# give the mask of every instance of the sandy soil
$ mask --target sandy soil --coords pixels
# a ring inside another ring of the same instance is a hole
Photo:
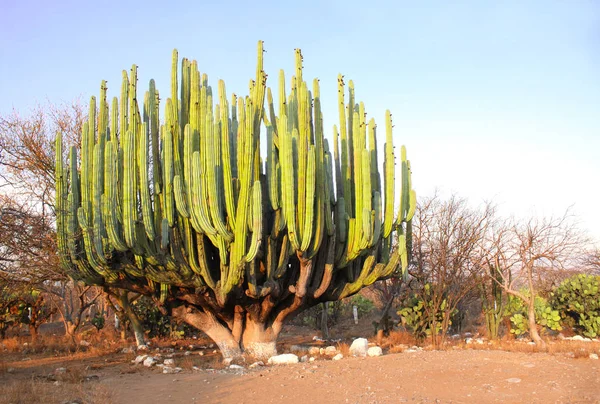
[[[149,372],[109,376],[102,381],[114,389],[116,403],[188,403],[192,402],[217,403],[398,403],[600,403],[600,362],[587,359],[575,359],[557,355],[517,353],[499,351],[457,350],[391,354],[376,358],[349,358],[338,361],[317,361],[312,363],[262,368],[236,373],[229,371],[206,371],[174,375],[166,375]]]
[[[498,350],[461,348],[444,351],[427,351],[390,353],[374,358],[345,358],[339,361],[321,358],[313,362],[282,366],[266,366],[253,369],[232,370],[223,368],[220,356],[212,347],[199,347],[211,341],[194,340],[195,346],[186,356],[185,351],[190,349],[187,341],[174,348],[167,342],[161,349],[162,358],[172,356],[176,365],[184,369],[180,374],[163,374],[159,368],[148,368],[130,363],[136,353],[122,353],[120,349],[100,353],[94,349],[65,356],[48,353],[34,355],[22,352],[0,353],[0,403],[117,403],[129,404],[144,403],[290,403],[487,403],[600,403],[600,360],[589,359],[587,354],[512,352]],[[279,352],[289,352],[291,344],[314,344],[310,331],[295,329],[285,337]],[[600,353],[600,343],[582,343],[588,352]],[[41,386],[46,390],[25,397],[25,390]],[[55,373],[61,367],[68,369],[62,376]],[[10,386],[20,384],[21,388],[10,393]],[[577,352],[577,345],[573,345],[573,352]]]

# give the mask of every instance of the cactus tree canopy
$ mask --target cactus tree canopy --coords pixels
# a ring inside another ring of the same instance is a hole
[[[382,162],[378,158],[375,120],[367,121],[364,104],[355,102],[354,85],[338,76],[339,126],[333,126],[333,148],[325,138],[318,79],[309,84],[303,78],[301,51],[296,49],[296,69],[286,90],[284,71],[280,71],[277,104],[266,82],[267,76],[263,70],[263,43],[259,42],[257,72],[246,97],[227,96],[224,81],[211,88],[206,74],[200,74],[197,62],[179,58],[175,50],[172,59],[171,92],[162,107],[164,114],[159,116],[161,98],[152,79],[142,98],[137,86],[137,67],[124,71],[120,97],[108,102],[106,83],[102,82],[99,99],[91,98],[88,121],[84,124],[79,152],[72,146],[65,160],[61,136],[57,137],[56,157],[57,227],[59,255],[69,276],[85,283],[135,291],[155,297],[156,303],[174,316],[195,326],[217,342],[224,356],[234,356],[245,350],[256,356],[267,356],[275,351],[275,342],[285,318],[320,302],[342,299],[379,280],[405,271],[416,196],[411,189],[410,166],[403,146],[400,155],[400,202],[394,203],[395,169],[391,114],[386,112],[386,143]]]

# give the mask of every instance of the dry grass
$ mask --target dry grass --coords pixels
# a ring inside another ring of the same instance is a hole
[[[22,380],[18,381],[13,381],[0,384],[0,404],[24,404],[39,403],[50,404],[68,402],[78,400],[81,402],[93,404],[104,404],[112,402],[112,393],[104,386],[94,383],[72,383],[58,382],[54,383],[31,380]]]
[[[336,344],[337,351],[338,350],[344,357],[348,357],[351,356],[350,353],[350,346],[348,343],[340,342]]]
[[[382,348],[390,348],[401,345],[406,345],[410,346],[417,345],[417,342],[411,333],[404,331],[391,331],[389,335],[383,338],[381,345]]]

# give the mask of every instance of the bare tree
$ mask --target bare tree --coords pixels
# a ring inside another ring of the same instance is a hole
[[[65,328],[65,335],[74,343],[76,339],[76,332],[82,324],[85,314],[96,301],[103,293],[102,289],[98,287],[85,286],[72,281],[56,283],[52,288],[48,288],[51,292],[54,305],[61,317]]]
[[[496,208],[488,202],[480,209],[471,208],[467,200],[453,196],[444,201],[438,195],[421,200],[415,216],[413,228],[413,259],[409,271],[419,286],[416,290],[417,296],[425,302],[424,307],[430,326],[434,348],[445,340],[445,335],[451,323],[451,319],[460,302],[468,296],[478,284],[478,275],[484,264],[484,256],[483,244],[487,230],[494,218]],[[438,328],[441,332],[441,341],[438,341],[437,332]]]
[[[524,222],[508,222],[494,233],[491,249],[495,263],[500,270],[500,277],[498,282],[506,292],[522,300],[527,307],[530,338],[541,348],[545,348],[546,344],[541,338],[537,329],[535,313],[535,297],[541,283],[549,277],[554,277],[558,273],[574,266],[587,242],[583,234],[577,227],[571,214],[568,210],[564,215],[557,217],[534,217]],[[524,285],[529,289],[529,293],[523,293],[521,289]]]

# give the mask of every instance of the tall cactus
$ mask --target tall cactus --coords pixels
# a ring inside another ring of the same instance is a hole
[[[164,104],[164,124],[159,124],[159,97],[153,79],[145,95],[141,114],[138,103],[137,65],[128,73],[124,71],[120,97],[108,104],[106,82],[102,81],[98,114],[94,97],[90,103],[90,116],[83,129],[80,169],[74,149],[70,156],[70,173],[64,168],[61,136],[57,140],[56,162],[58,247],[63,264],[71,275],[86,282],[139,291],[152,296],[172,314],[200,328],[216,339],[225,355],[239,353],[242,348],[257,354],[267,345],[273,348],[285,316],[320,302],[341,299],[382,278],[406,271],[415,199],[405,147],[400,152],[400,200],[395,214],[395,160],[390,112],[385,112],[386,142],[381,174],[378,157],[375,119],[367,120],[365,104],[357,102],[353,82],[348,82],[348,100],[343,75],[338,77],[339,126],[335,125],[332,150],[324,134],[319,81],[315,79],[310,87],[303,77],[303,55],[298,48],[295,54],[296,66],[290,89],[286,92],[284,71],[279,72],[279,99],[276,107],[263,70],[263,44],[259,41],[256,77],[250,82],[250,96],[227,99],[223,80],[214,94],[206,74],[201,74],[196,61],[182,60],[180,75],[177,50],[173,51],[170,96]]]

